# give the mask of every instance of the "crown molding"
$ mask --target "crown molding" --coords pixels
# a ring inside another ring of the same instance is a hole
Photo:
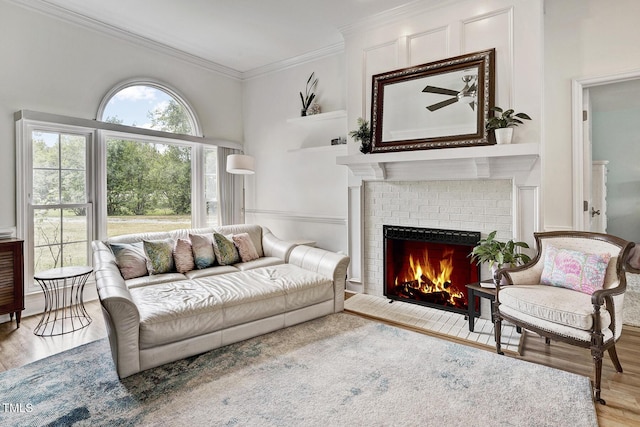
[[[242,73],[242,79],[247,80],[273,73],[297,66],[334,55],[340,54],[344,52],[344,42],[342,42],[322,48],[297,56],[280,61],[260,67],[246,71]]]
[[[71,23],[75,24],[87,29],[94,31],[150,49],[154,51],[168,55],[180,60],[210,71],[238,80],[242,80],[242,73],[236,70],[185,52],[167,45],[133,33],[119,27],[113,26],[54,4],[50,3],[46,0],[6,0],[9,2],[21,7],[28,9]]]
[[[338,28],[345,39],[358,33],[364,31],[369,30],[401,20],[409,18],[423,12],[436,9],[458,2],[465,0],[415,0],[415,1],[375,14],[351,24]]]

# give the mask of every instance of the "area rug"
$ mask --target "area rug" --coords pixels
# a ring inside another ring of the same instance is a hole
[[[338,313],[143,372],[121,380],[116,376],[106,340],[100,340],[0,374],[0,394],[4,407],[0,409],[0,425],[8,425],[198,426],[462,426],[477,425],[510,426],[598,426],[588,378],[380,323],[345,313]]]

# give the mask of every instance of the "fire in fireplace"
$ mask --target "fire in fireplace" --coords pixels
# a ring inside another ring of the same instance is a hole
[[[468,255],[480,239],[480,232],[422,228],[384,225],[384,295],[391,300],[399,300],[466,314],[468,309],[468,294],[466,285],[480,280],[478,266],[470,261]]]

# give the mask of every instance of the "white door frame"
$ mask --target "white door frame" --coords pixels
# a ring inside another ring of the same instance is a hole
[[[583,200],[589,200],[590,195],[585,194],[584,177],[585,167],[591,168],[591,165],[584,165],[584,154],[583,109],[583,90],[586,88],[632,80],[640,79],[640,69],[627,72],[594,77],[581,78],[572,80],[572,141],[573,191],[573,230],[588,230],[589,224],[585,224],[583,210]]]

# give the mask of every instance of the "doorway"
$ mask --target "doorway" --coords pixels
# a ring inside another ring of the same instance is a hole
[[[574,141],[574,229],[580,230],[603,231],[636,242],[640,241],[640,88],[640,71],[633,73],[574,81],[573,117]]]

